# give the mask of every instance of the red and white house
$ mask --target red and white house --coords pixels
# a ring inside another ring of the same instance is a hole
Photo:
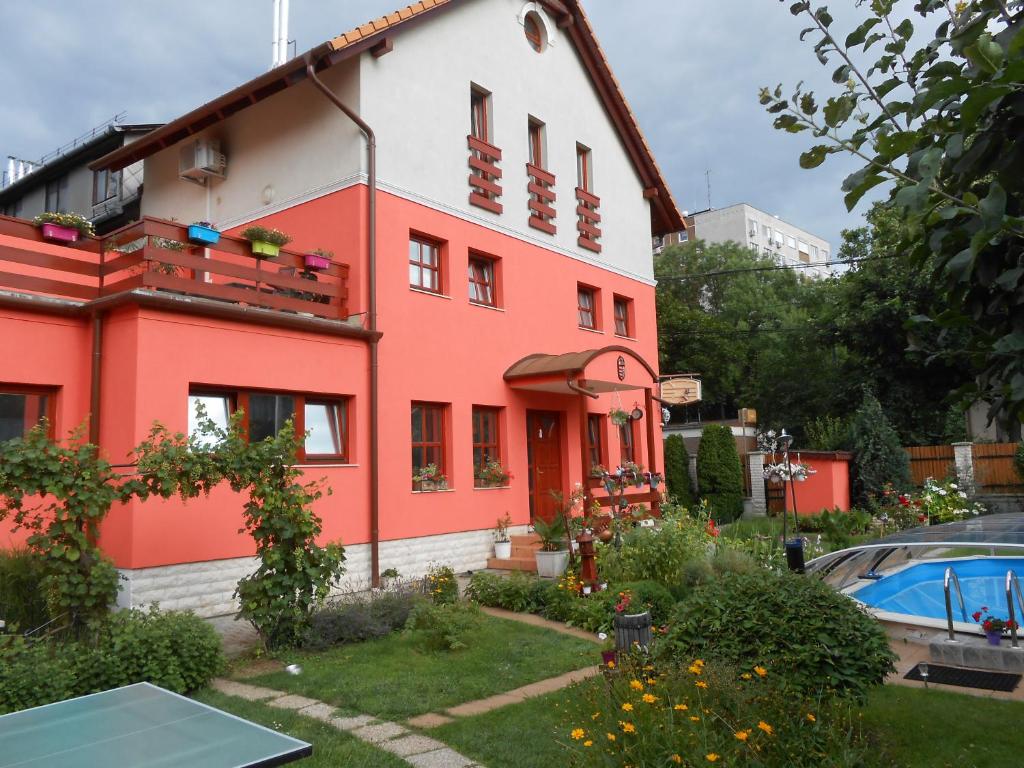
[[[198,401],[217,419],[244,408],[254,440],[293,417],[299,430],[310,430],[302,462],[334,490],[317,503],[327,538],[346,544],[349,577],[367,583],[388,567],[413,576],[439,561],[463,570],[486,566],[495,519],[508,512],[517,528],[551,509],[550,490],[568,491],[598,464],[613,467],[626,459],[661,470],[660,406],[656,404],[657,346],[651,236],[683,229],[683,221],[577,0],[426,0],[333,39],[146,135],[93,165],[112,170],[145,161],[143,220],[105,238],[68,246],[48,244],[28,222],[0,217],[0,437],[7,439],[47,414],[58,437],[88,420],[92,437],[112,461],[122,461],[155,421],[185,432]],[[125,576],[122,604],[195,609],[206,616],[230,612],[235,583],[254,566],[252,541],[239,533],[241,499],[220,487],[208,499],[156,501],[115,508],[104,525],[101,544]],[[294,237],[278,259],[255,261],[236,234],[252,222],[281,229]],[[224,177],[185,179],[198,143],[226,155]],[[211,220],[225,235],[215,247],[166,247],[187,240],[183,223]],[[513,475],[504,487],[476,487],[475,468],[486,457],[498,459]],[[303,253],[319,248],[334,252],[334,264],[313,282],[303,272]],[[432,462],[447,476],[447,490],[417,491],[411,477]],[[643,413],[622,430],[608,422],[612,406]]]

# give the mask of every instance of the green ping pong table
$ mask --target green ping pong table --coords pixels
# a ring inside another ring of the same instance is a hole
[[[0,768],[272,768],[312,755],[311,745],[145,682],[0,716]]]

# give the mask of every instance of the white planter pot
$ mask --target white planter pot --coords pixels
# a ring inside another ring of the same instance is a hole
[[[579,550],[580,546],[578,542],[572,539],[571,543],[572,551],[574,554],[579,552]]]
[[[535,556],[538,575],[542,577],[557,578],[563,574],[568,564],[569,554],[568,550],[563,550],[554,552],[536,551]]]
[[[592,590],[592,589],[591,585],[584,585],[582,589],[583,593],[583,594],[587,595],[591,594]]]
[[[511,541],[507,541],[503,542],[495,542],[495,557],[498,559],[510,559],[511,555]]]

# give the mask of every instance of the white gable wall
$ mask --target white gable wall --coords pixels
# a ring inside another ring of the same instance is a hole
[[[520,19],[527,4],[521,0],[466,0],[395,36],[394,50],[378,59],[364,53],[361,70],[362,115],[378,135],[378,175],[384,188],[393,187],[473,218],[508,229],[548,247],[553,245],[579,256],[643,278],[652,278],[650,208],[642,193],[643,186],[569,38],[548,17],[549,45],[539,54],[527,42]],[[472,82],[492,93],[492,143],[502,150],[502,214],[498,215],[469,204],[467,135],[470,131],[470,88]],[[556,175],[557,236],[550,236],[528,226],[527,126],[530,115],[546,123],[547,169]],[[594,254],[576,245],[576,141],[593,149],[593,191],[601,200],[602,254]]]

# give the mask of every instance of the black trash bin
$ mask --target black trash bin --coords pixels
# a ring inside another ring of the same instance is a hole
[[[804,573],[805,569],[804,552],[804,543],[802,538],[796,538],[785,542],[785,551],[788,568],[795,573]]]

